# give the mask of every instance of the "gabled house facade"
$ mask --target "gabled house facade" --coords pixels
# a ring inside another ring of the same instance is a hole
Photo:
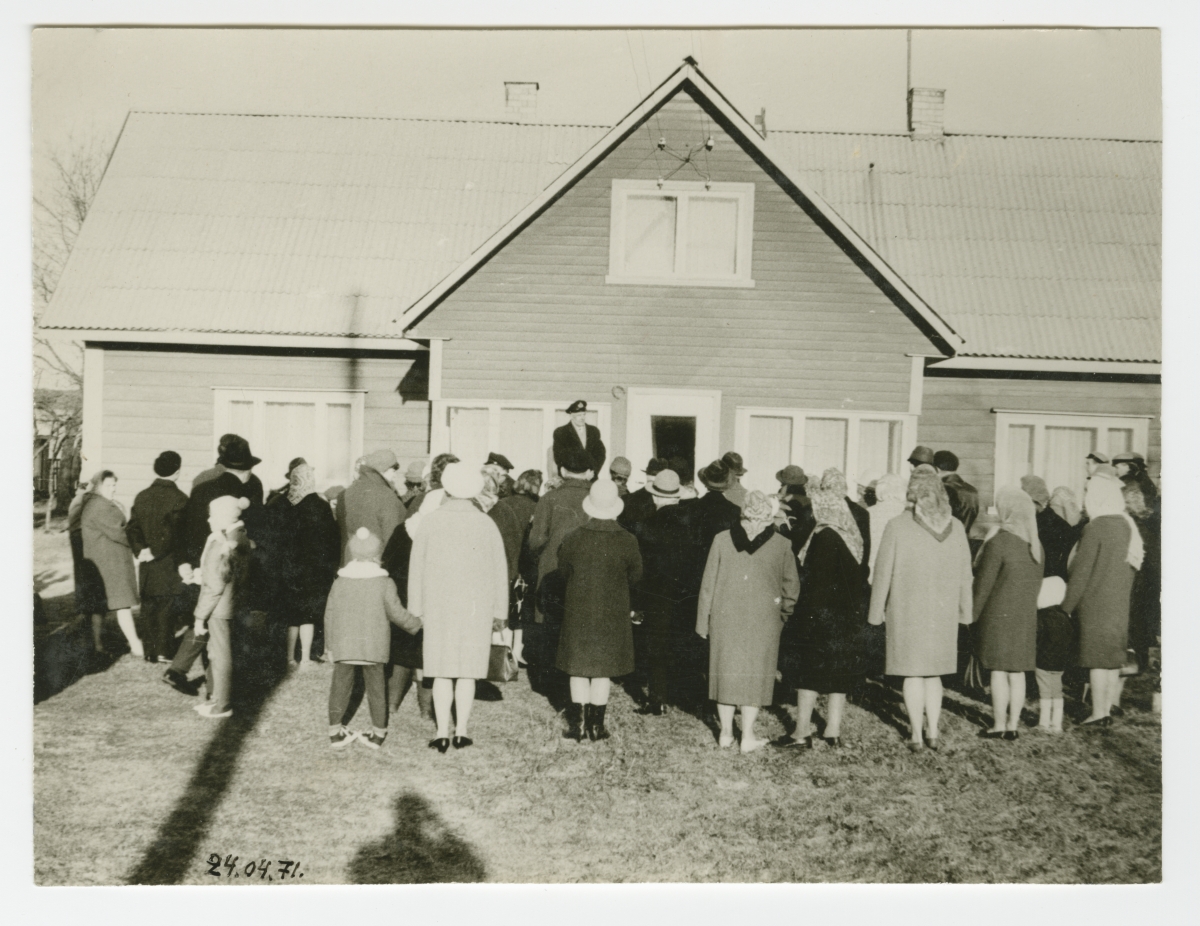
[[[902,470],[916,442],[952,449],[983,494],[1029,470],[1070,485],[1087,449],[1137,449],[1158,462],[1158,145],[1111,142],[1128,184],[1105,199],[1110,165],[1096,143],[1072,143],[1098,162],[1092,174],[1076,177],[1074,162],[1048,161],[1064,178],[1025,183],[1013,142],[1046,161],[1045,140],[759,133],[689,60],[615,127],[318,118],[131,114],[43,326],[86,341],[84,467],[116,469],[129,495],[150,479],[150,461],[167,446],[185,456],[185,479],[211,463],[218,435],[231,430],[251,438],[265,484],[275,484],[293,455],[315,462],[324,484],[346,483],[355,457],[386,445],[404,460],[448,450],[472,461],[498,449],[520,468],[544,468],[551,435],[572,399],[585,398],[612,456],[683,455],[699,466],[730,448],[744,455],[749,485],[774,489],[773,472],[794,461],[814,473],[836,465],[857,481]],[[1046,203],[1075,218],[1054,225]],[[1075,200],[1100,203],[1092,217]]]

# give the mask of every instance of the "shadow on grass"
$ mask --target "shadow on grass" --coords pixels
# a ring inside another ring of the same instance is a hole
[[[189,866],[193,865],[199,847],[234,773],[243,745],[256,726],[263,710],[285,673],[283,657],[286,646],[280,638],[280,628],[264,621],[251,627],[234,627],[234,686],[231,718],[213,722],[218,726],[172,813],[160,826],[156,837],[125,880],[131,884],[165,885],[181,883]],[[237,638],[240,633],[244,642],[239,647]]]
[[[394,805],[395,825],[393,831],[381,839],[360,848],[348,868],[347,877],[351,884],[407,884],[480,882],[486,879],[486,868],[469,844],[453,834],[424,798],[411,792],[405,792],[398,797]]]
[[[129,649],[118,629],[112,615],[105,617],[103,639],[107,654],[101,655],[94,652],[90,618],[74,614],[74,593],[67,594],[41,600],[42,620],[36,620],[33,629],[34,651],[34,704],[39,703],[65,690],[87,675],[106,671]]]

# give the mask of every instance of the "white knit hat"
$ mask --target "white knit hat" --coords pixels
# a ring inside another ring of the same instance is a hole
[[[471,499],[483,492],[484,480],[482,473],[475,467],[460,462],[449,464],[442,473],[442,486],[449,496],[460,499]]]

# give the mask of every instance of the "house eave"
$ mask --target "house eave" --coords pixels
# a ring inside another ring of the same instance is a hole
[[[967,371],[980,371],[1050,373],[1089,373],[1146,376],[1160,376],[1162,364],[1157,362],[1097,360],[1050,359],[1030,358],[964,356],[959,355],[949,359],[931,361],[929,368],[944,371],[962,370]]]
[[[389,352],[427,349],[427,346],[411,339],[390,337],[364,337],[249,333],[96,329],[43,329],[45,334],[92,344],[115,343],[134,343],[193,346],[325,350],[351,350],[363,352]]]

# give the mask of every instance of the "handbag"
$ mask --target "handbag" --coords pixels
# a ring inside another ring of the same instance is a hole
[[[518,676],[518,668],[510,646],[500,642],[495,642],[497,635],[493,635],[493,642],[491,646],[488,666],[487,681],[494,683],[505,683],[515,680]]]

